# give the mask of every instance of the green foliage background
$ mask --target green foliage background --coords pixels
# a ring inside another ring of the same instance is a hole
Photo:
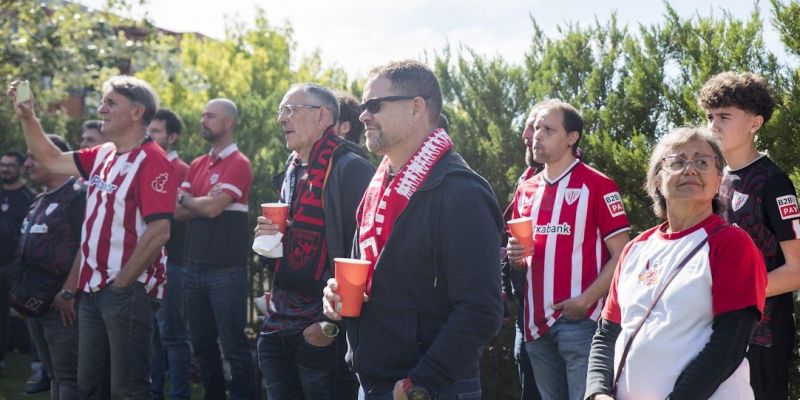
[[[657,223],[642,187],[650,148],[661,135],[678,126],[704,124],[704,116],[694,100],[702,84],[712,75],[727,70],[756,72],[768,78],[780,107],[760,133],[757,145],[793,177],[796,187],[800,182],[800,69],[800,2],[770,0],[770,15],[760,15],[757,4],[749,18],[740,21],[724,11],[711,15],[680,16],[670,5],[658,24],[621,26],[614,15],[589,27],[563,22],[556,35],[547,36],[531,17],[531,39],[522,64],[512,64],[498,57],[487,57],[465,46],[448,46],[428,54],[426,60],[440,77],[456,149],[492,184],[503,207],[512,195],[514,182],[524,168],[523,149],[519,136],[528,111],[535,102],[556,97],[576,105],[583,113],[587,126],[581,142],[585,160],[615,180],[620,186],[635,233]],[[21,0],[0,2],[0,75],[5,83],[18,78],[30,80],[39,105],[39,114],[47,131],[62,134],[77,144],[81,122],[94,116],[101,81],[126,70],[154,84],[164,105],[180,114],[186,126],[179,145],[180,154],[187,161],[208,150],[199,133],[199,117],[206,100],[221,96],[233,99],[243,112],[236,134],[236,142],[253,163],[254,177],[250,207],[276,198],[268,185],[269,177],[279,171],[288,154],[274,113],[289,84],[309,80],[360,95],[364,77],[349,77],[339,68],[324,68],[320,54],[298,57],[291,26],[274,26],[263,9],[254,10],[252,29],[230,20],[225,40],[213,40],[193,35],[176,37],[160,32],[148,22],[119,18],[130,4],[127,0],[110,0],[106,11],[90,13],[75,5]],[[488,349],[484,361],[485,390],[489,399],[513,395],[515,391],[513,361],[510,351],[514,329],[506,327]],[[0,149],[23,149],[25,144],[8,100],[0,103]],[[783,63],[764,45],[764,24],[776,27],[791,63]],[[69,94],[84,95],[87,114],[77,119],[68,118],[58,103]],[[264,276],[254,267],[254,293],[262,287]],[[129,38],[119,27],[136,28],[141,35]]]

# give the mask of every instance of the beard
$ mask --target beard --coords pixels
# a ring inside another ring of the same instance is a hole
[[[2,182],[2,184],[13,184],[17,182],[19,180],[20,176],[19,174],[15,175],[9,174],[3,174],[0,178],[0,182]]]
[[[203,126],[202,131],[202,135],[205,140],[209,142],[213,142],[222,135],[222,133],[218,133],[211,130]]]
[[[378,130],[377,133],[373,133],[367,130],[366,137],[366,145],[368,150],[373,153],[379,155],[385,155],[386,151],[390,144],[388,140],[382,131]]]

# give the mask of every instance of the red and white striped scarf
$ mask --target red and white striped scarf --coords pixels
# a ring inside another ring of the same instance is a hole
[[[367,294],[371,293],[372,278],[377,260],[392,231],[394,223],[407,205],[411,197],[427,179],[433,166],[452,148],[452,141],[443,129],[437,129],[429,135],[427,139],[405,165],[390,182],[388,178],[390,165],[388,157],[384,157],[373,178],[365,192],[356,214],[359,228],[359,245],[361,252],[361,258],[371,262],[367,283]]]

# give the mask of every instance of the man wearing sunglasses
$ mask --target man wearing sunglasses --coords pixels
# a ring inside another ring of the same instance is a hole
[[[442,104],[442,96],[438,80],[428,67],[416,61],[398,61],[373,69],[366,85],[360,118],[366,127],[366,143],[370,152],[385,156],[363,198],[357,214],[359,226],[354,256],[372,262],[367,282],[368,302],[364,304],[360,316],[347,320],[348,359],[358,375],[363,399],[453,399],[466,395],[480,397],[479,358],[485,345],[499,330],[503,313],[498,263],[502,217],[495,197],[488,183],[473,171],[452,148],[452,142],[444,129],[438,128]],[[340,319],[336,279],[330,279],[325,290],[324,313],[331,319]]]
[[[266,380],[268,399],[355,399],[357,386],[353,375],[345,363],[346,341],[338,326],[324,319],[321,306],[322,288],[333,273],[334,258],[349,256],[354,235],[356,207],[375,169],[355,143],[340,138],[335,127],[339,117],[339,104],[331,90],[315,84],[299,84],[291,87],[282,99],[277,115],[288,149],[292,151],[284,172],[273,178],[273,186],[278,192],[280,202],[290,204],[288,227],[283,238],[283,255],[271,267],[271,293],[267,316],[258,343],[259,366]],[[266,218],[260,216],[255,232],[256,236],[278,233],[278,226]]]

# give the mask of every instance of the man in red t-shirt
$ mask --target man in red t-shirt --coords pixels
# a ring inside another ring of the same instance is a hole
[[[189,376],[191,357],[183,303],[184,287],[183,253],[185,244],[186,222],[173,221],[170,232],[170,239],[165,246],[168,255],[166,293],[162,304],[156,314],[155,334],[153,340],[153,349],[150,367],[151,385],[152,392],[156,398],[163,398],[165,375],[169,370],[169,399],[189,399],[191,392]],[[162,108],[157,111],[148,127],[148,133],[152,139],[164,149],[173,168],[173,176],[176,182],[183,182],[189,167],[178,155],[174,147],[180,136],[183,124],[179,116],[167,108]]]
[[[163,295],[165,253],[162,248],[169,237],[170,222],[174,213],[177,187],[164,151],[146,135],[146,129],[157,108],[158,99],[151,85],[133,77],[117,76],[103,83],[103,97],[98,112],[103,120],[102,133],[110,142],[76,152],[62,152],[47,139],[35,114],[32,99],[16,104],[16,82],[8,89],[21,123],[29,150],[44,168],[53,173],[82,176],[87,182],[87,207],[82,229],[81,250],[83,262],[80,266],[78,286],[82,291],[79,313],[79,352],[78,383],[81,396],[86,399],[103,399],[116,398],[137,399],[150,397],[149,378],[148,374],[153,322],[153,311],[148,295],[159,298]]]
[[[551,100],[540,104],[533,124],[532,137],[525,138],[531,145],[534,161],[545,165],[542,171],[519,184],[512,205],[512,218],[530,217],[534,241],[532,253],[527,253],[512,237],[509,241],[508,256],[513,265],[526,270],[526,292],[524,304],[524,331],[527,351],[530,357],[537,386],[544,399],[582,399],[584,395],[589,351],[602,305],[602,299],[608,290],[614,267],[622,250],[629,239],[629,226],[618,187],[611,179],[580,161],[576,155],[583,127],[582,117],[574,107],[561,101]]]

